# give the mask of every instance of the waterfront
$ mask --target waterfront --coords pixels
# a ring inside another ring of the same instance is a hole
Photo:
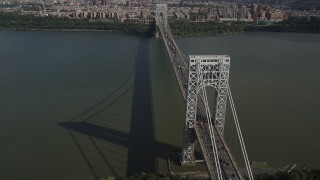
[[[0,179],[91,179],[109,176],[124,176],[140,170],[155,171],[159,168],[161,173],[166,171],[166,158],[158,149],[176,148],[181,145],[184,113],[184,105],[164,48],[161,40],[119,35],[102,32],[16,32],[0,31],[0,74],[1,84],[0,135],[1,148]],[[289,163],[295,163],[318,167],[320,145],[314,140],[320,138],[320,134],[317,130],[319,115],[318,111],[320,83],[317,79],[320,75],[318,58],[320,54],[317,50],[320,44],[320,36],[316,34],[250,33],[226,36],[178,39],[177,43],[186,54],[231,54],[231,85],[249,155],[250,161],[266,161],[277,166]],[[154,160],[154,156],[162,157]]]

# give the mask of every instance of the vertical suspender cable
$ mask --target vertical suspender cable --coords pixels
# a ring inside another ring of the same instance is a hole
[[[222,177],[220,163],[218,156],[217,147],[215,140],[215,138],[214,134],[211,120],[211,116],[207,100],[207,94],[206,96],[205,86],[202,87],[203,98],[203,102],[205,106],[207,118],[207,122],[209,129],[210,136],[211,142],[211,144],[213,148],[214,156],[215,160],[215,164],[217,168],[218,179],[221,180],[222,180]]]
[[[249,161],[246,150],[242,135],[240,127],[237,116],[233,101],[233,100],[230,89],[229,85],[228,84],[227,90],[230,103],[232,111],[234,118],[234,120],[236,127],[237,132],[241,147],[245,162],[247,171],[248,173],[249,179],[252,180],[254,179],[252,173]]]

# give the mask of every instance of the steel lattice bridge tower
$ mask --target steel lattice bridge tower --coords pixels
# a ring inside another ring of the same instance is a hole
[[[156,11],[155,15],[156,25],[156,37],[162,36],[176,76],[182,94],[186,103],[186,110],[183,147],[181,158],[181,164],[184,166],[194,165],[197,161],[195,158],[195,147],[198,142],[207,167],[211,179],[244,179],[242,174],[240,173],[238,165],[231,153],[224,138],[226,127],[225,128],[227,107],[231,110],[237,138],[233,138],[239,142],[241,150],[241,156],[244,162],[246,172],[244,175],[249,179],[253,179],[253,177],[248,158],[242,136],[229,85],[229,80],[230,58],[228,55],[191,55],[187,57],[180,51],[171,34],[167,18],[167,4],[156,4]]]

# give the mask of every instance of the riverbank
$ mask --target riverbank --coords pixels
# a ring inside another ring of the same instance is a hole
[[[290,19],[270,25],[257,24],[253,22],[248,23],[242,22],[219,22],[215,21],[207,22],[197,22],[181,21],[177,21],[177,20],[169,22],[172,34],[177,37],[191,37],[208,36],[223,35],[239,33],[244,32],[285,32],[308,33],[320,33],[320,19],[313,18],[309,19],[305,19],[301,18],[300,19],[294,18],[290,18]]]
[[[79,31],[110,32],[140,36],[153,36],[155,31],[155,23],[146,24],[119,22],[107,22],[98,20],[92,21],[85,19],[53,18],[55,17],[36,17],[32,15],[20,15],[16,13],[0,13],[0,30],[11,30],[46,31]],[[178,37],[193,37],[208,36],[225,35],[246,32],[288,32],[311,33],[320,33],[320,19],[302,19],[290,19],[270,25],[258,25],[254,23],[236,22],[220,22],[216,21],[204,22],[194,22],[179,20],[170,20],[169,22],[171,30],[173,36]]]
[[[5,30],[27,30],[60,31],[94,31],[115,32],[123,34],[127,34],[141,36],[152,36],[154,31],[154,23],[148,24],[127,23],[113,22],[91,21],[87,19],[73,19],[65,18],[43,17],[36,17],[32,15],[20,15],[16,13],[0,13],[0,29]]]
[[[1,30],[3,31],[4,30],[21,31],[54,31],[69,32],[67,31],[74,32],[116,32],[118,31],[110,30],[102,30],[86,29],[45,29],[29,28],[9,28],[7,29],[0,29]]]
[[[287,32],[306,33],[320,33],[320,19],[316,18],[309,18],[311,19],[303,18],[289,18],[287,20],[270,25],[253,25],[247,26],[245,27],[245,31],[252,31],[257,32],[255,31],[270,32]]]

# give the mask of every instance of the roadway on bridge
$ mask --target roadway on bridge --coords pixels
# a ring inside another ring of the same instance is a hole
[[[180,51],[173,38],[170,32],[160,23],[159,29],[164,40],[166,48],[174,69],[175,73],[180,89],[185,101],[187,96],[188,68],[187,64],[183,57],[184,56]],[[198,119],[194,127],[197,137],[199,143],[211,178],[215,179],[217,176],[216,164],[214,156],[214,149],[212,146],[209,130],[205,124],[200,125]],[[236,179],[234,180],[242,179],[241,175],[236,167],[235,163],[229,152],[227,147],[221,136],[218,132],[216,128],[214,128],[215,143],[216,143],[218,150],[218,155],[220,163],[223,179]],[[200,104],[198,108],[198,115],[205,117],[204,104],[201,99]]]

